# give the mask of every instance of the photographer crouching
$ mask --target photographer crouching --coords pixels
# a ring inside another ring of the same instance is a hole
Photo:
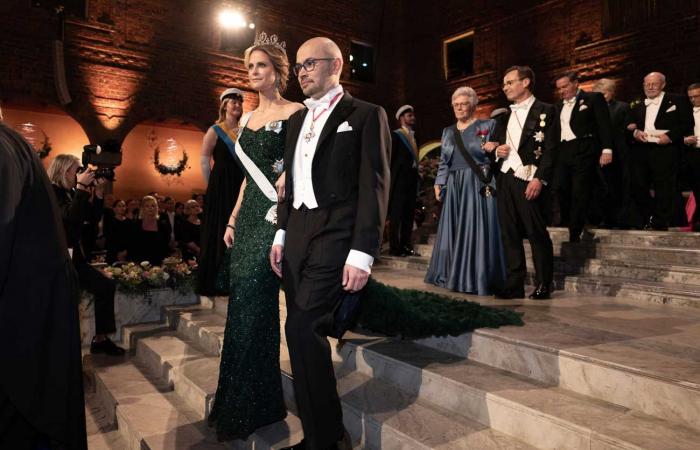
[[[114,344],[108,336],[116,331],[114,311],[115,282],[90,264],[81,241],[83,227],[85,223],[96,224],[102,211],[105,179],[95,177],[95,171],[89,168],[81,171],[81,164],[78,158],[72,155],[59,154],[51,163],[47,171],[49,178],[52,183],[60,210],[69,251],[72,251],[72,260],[78,275],[80,287],[94,295],[95,325],[95,335],[92,341],[90,350],[92,354],[102,353],[113,356],[119,356],[125,353],[124,349]]]

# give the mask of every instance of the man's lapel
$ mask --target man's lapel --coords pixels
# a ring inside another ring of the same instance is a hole
[[[527,140],[533,134],[537,124],[542,107],[539,101],[535,100],[528,113],[521,135],[518,148],[519,150]]]
[[[292,180],[294,157],[299,136],[306,114],[308,113],[308,109],[304,108],[300,114],[294,114],[290,117],[288,127],[288,141],[290,145],[285,150],[284,160],[286,168],[285,169],[287,173],[286,180]]]
[[[339,101],[337,106],[332,111],[321,132],[316,149],[316,155],[323,149],[323,143],[330,135],[336,131],[338,127],[350,114],[355,108],[353,105],[353,97],[347,92]]]
[[[659,108],[655,121],[655,126],[657,129],[656,125],[661,117],[666,114],[666,112],[669,108],[673,106],[673,102],[672,100],[667,93],[665,93],[662,101]]]
[[[582,91],[578,91],[578,92],[575,98],[575,101],[570,120],[569,122],[570,126],[574,122],[575,118],[579,112],[579,109],[581,104],[580,102],[582,98]]]

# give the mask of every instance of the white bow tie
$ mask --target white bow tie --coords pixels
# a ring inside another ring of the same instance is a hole
[[[510,105],[510,109],[513,111],[520,110],[525,110],[527,107],[525,103],[520,103],[522,104],[514,104]]]
[[[700,106],[695,106],[697,107],[693,107],[693,112],[696,113],[700,112]]]
[[[564,100],[563,103],[566,105],[571,105],[575,104],[576,99],[575,97],[568,100]]]
[[[660,103],[660,99],[658,97],[654,99],[645,98],[644,102],[646,107],[652,104],[654,105],[658,105]]]
[[[330,105],[330,99],[325,97],[324,97],[320,99],[318,99],[308,98],[303,101],[304,105],[310,110],[313,110],[319,107],[323,107],[328,108]]]

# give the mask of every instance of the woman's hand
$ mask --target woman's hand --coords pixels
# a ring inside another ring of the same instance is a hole
[[[497,142],[488,142],[484,144],[482,148],[485,152],[490,153],[494,151],[497,148],[498,144]]]
[[[278,179],[275,183],[275,187],[277,192],[278,200],[278,202],[282,202],[284,200],[285,194],[285,172],[282,172],[282,173]]]
[[[223,239],[227,248],[231,248],[233,244],[234,240],[234,229],[228,226],[227,225],[224,235]]]
[[[77,183],[77,188],[80,189],[87,190],[89,186],[93,184],[94,180],[95,180],[94,171],[88,169],[83,172],[76,175],[76,179]]]
[[[441,202],[441,195],[443,187],[442,185],[434,185],[434,191],[435,197],[438,202]]]

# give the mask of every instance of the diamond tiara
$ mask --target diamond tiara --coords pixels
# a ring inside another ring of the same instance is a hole
[[[257,34],[253,44],[253,46],[266,45],[271,45],[276,47],[286,52],[286,41],[279,41],[277,35],[273,34],[269,36],[264,32],[261,32]]]

